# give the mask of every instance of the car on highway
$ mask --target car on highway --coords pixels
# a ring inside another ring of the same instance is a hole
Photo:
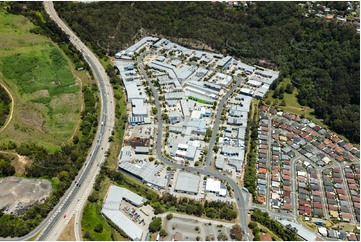
[[[67,215],[65,214],[63,218],[66,219]]]

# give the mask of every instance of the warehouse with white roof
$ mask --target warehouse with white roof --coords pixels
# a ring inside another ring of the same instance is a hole
[[[210,178],[208,178],[206,182],[206,187],[205,191],[207,192],[211,192],[223,197],[225,197],[227,193],[227,189],[225,185],[221,183],[221,181]]]
[[[102,214],[110,220],[130,237],[133,241],[138,241],[142,240],[143,231],[140,227],[124,214],[120,210],[120,205],[123,199],[138,207],[142,206],[148,200],[124,188],[119,187],[115,186],[110,186],[107,196],[103,204],[102,210]]]

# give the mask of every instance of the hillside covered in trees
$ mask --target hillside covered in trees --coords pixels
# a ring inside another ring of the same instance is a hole
[[[100,2],[90,3],[58,2],[54,5],[60,14],[86,43],[90,44],[97,53],[101,56],[105,54],[107,49],[113,51],[120,50],[141,37],[141,33],[162,35],[168,38],[185,38],[197,40],[225,54],[229,54],[246,62],[279,69],[284,77],[289,76],[299,90],[297,96],[299,103],[315,109],[315,116],[324,120],[325,124],[335,131],[346,136],[351,142],[359,143],[360,132],[359,111],[360,67],[359,44],[360,38],[355,29],[347,24],[310,17],[306,18],[302,14],[302,9],[294,2],[256,2],[249,4],[247,8],[227,9],[226,5],[218,2],[214,3],[208,2]]]

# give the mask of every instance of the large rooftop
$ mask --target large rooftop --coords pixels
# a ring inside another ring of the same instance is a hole
[[[190,174],[192,173],[183,172],[179,172],[176,183],[175,188],[175,190],[192,193],[198,193],[200,178],[198,175]]]
[[[107,196],[102,209],[102,213],[129,236],[133,240],[142,240],[142,229],[130,219],[120,211],[120,205],[123,199],[127,200],[137,206],[143,205],[147,201],[144,198],[124,188],[119,187],[115,186],[110,186]]]

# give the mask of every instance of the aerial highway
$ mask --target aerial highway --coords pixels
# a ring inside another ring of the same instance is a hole
[[[97,58],[65,24],[59,17],[55,10],[52,2],[44,2],[45,10],[49,15],[69,37],[71,42],[83,55],[85,59],[89,64],[96,78],[100,92],[101,108],[101,112],[100,119],[96,134],[89,154],[84,164],[75,180],[60,200],[59,202],[38,227],[28,234],[19,238],[5,238],[5,240],[27,240],[36,237],[37,240],[56,240],[64,229],[72,215],[76,213],[78,221],[86,200],[92,189],[96,176],[100,170],[100,164],[105,160],[105,154],[109,147],[108,137],[110,136],[114,126],[115,110],[113,99],[113,90],[110,84],[109,79],[103,67]],[[79,231],[77,231],[77,237],[79,237]],[[81,226],[76,226],[79,230]],[[79,221],[75,224],[79,225]]]
[[[114,126],[115,112],[115,108],[113,100],[113,90],[108,77],[98,58],[92,52],[59,17],[54,9],[53,2],[44,2],[45,10],[49,15],[69,37],[72,44],[81,52],[91,68],[96,78],[100,92],[101,108],[101,112],[98,130],[93,142],[93,146],[84,167],[79,174],[80,175],[77,181],[78,187],[72,190],[73,192],[66,196],[62,204],[64,204],[62,212],[58,213],[53,220],[50,220],[38,238],[40,240],[56,240],[64,229],[68,222],[68,218],[75,214],[77,220],[75,224],[77,229],[76,233],[78,238],[76,239],[81,239],[81,235],[79,236],[81,214],[86,202],[87,198],[90,194],[96,177],[100,170],[100,164],[104,161],[106,152],[109,147],[108,139],[111,135]]]
[[[181,169],[191,172],[197,172],[204,175],[209,176],[213,176],[227,181],[232,188],[237,202],[240,218],[240,224],[242,228],[245,233],[245,240],[250,240],[248,233],[247,220],[246,221],[247,216],[248,194],[242,191],[240,185],[231,178],[216,171],[212,169],[210,165],[207,166],[201,169],[199,168],[185,166],[175,163],[164,156],[162,152],[163,126],[161,105],[160,105],[158,92],[148,77],[143,67],[142,62],[143,57],[152,52],[143,52],[137,59],[137,66],[139,67],[140,73],[146,80],[149,84],[152,90],[154,96],[155,102],[157,109],[157,116],[158,126],[156,144],[156,154],[158,159],[167,165],[174,168]],[[226,100],[237,87],[241,83],[241,79],[238,79],[235,85],[225,94],[225,98],[218,104],[218,110],[222,110],[223,105]],[[215,142],[215,137],[212,141]]]

